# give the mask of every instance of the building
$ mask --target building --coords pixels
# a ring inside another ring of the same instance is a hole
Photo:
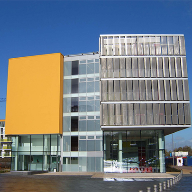
[[[0,120],[0,169],[4,169],[6,168],[10,169],[11,167],[11,142],[12,144],[11,138],[5,135],[5,120]]]
[[[5,134],[5,120],[0,120],[0,158],[10,158],[11,156],[11,139],[10,137],[6,137]]]
[[[184,36],[180,35],[136,35],[123,34],[119,35],[100,35],[99,53],[94,53],[64,56],[60,53],[9,59],[6,119],[6,134],[12,137],[12,170],[38,170],[86,172],[165,172],[165,160],[164,153],[165,147],[164,136],[191,126],[187,69]]]

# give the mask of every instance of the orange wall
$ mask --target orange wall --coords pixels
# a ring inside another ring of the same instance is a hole
[[[63,113],[62,109],[63,93],[63,55],[59,53],[55,53],[53,54],[41,55],[9,59],[8,77],[7,92],[6,115],[6,125],[5,134],[9,135],[30,134],[62,134],[62,121]]]

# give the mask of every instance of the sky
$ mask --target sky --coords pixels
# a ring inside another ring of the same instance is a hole
[[[6,98],[8,66],[8,59],[18,57],[55,53],[59,52],[65,55],[82,53],[98,51],[99,47],[99,38],[100,34],[184,34],[185,36],[189,81],[190,98],[192,99],[192,32],[192,0],[154,0],[142,1],[136,0],[132,1],[126,0],[113,1],[105,0],[101,1],[93,0],[79,1],[81,0],[67,1],[68,0],[51,1],[41,0],[43,1],[34,0],[32,1],[0,0],[0,98]],[[192,146],[192,129],[189,128],[173,134],[173,139],[174,147],[178,147],[186,145]],[[0,119],[5,119],[6,102],[0,102]],[[172,150],[172,134],[166,137],[166,149]]]

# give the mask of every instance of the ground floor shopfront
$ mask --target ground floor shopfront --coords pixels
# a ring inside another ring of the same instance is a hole
[[[124,173],[133,172],[131,173],[138,172],[165,172],[165,163],[164,148],[165,150],[164,134],[162,130],[138,130],[134,131],[104,131],[104,172],[119,172]]]
[[[11,170],[16,171],[46,171],[50,171],[59,170],[60,162],[60,135],[56,135],[50,134],[52,135],[31,135],[13,136],[12,139],[12,155]]]
[[[103,151],[80,151],[62,152],[63,148],[63,138],[59,135],[32,135],[12,136],[12,160],[11,169],[17,171],[32,171],[36,170],[41,171],[56,171],[95,172],[118,172],[122,173],[135,172],[165,172],[164,139],[164,134],[162,130],[127,130],[123,131],[103,131]],[[64,155],[70,153],[69,157]],[[97,144],[95,141],[95,149]],[[97,155],[102,154],[104,155]]]

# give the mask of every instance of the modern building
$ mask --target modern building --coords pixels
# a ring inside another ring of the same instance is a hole
[[[1,163],[3,160],[1,159],[6,158],[11,158],[11,139],[10,137],[6,137],[5,132],[5,120],[0,120],[0,157],[1,161],[0,159]]]
[[[64,56],[60,53],[9,59],[6,117],[6,134],[12,137],[12,170],[48,170],[84,172],[165,172],[165,160],[164,153],[165,147],[164,136],[191,126],[190,107],[184,35],[139,35],[122,34],[118,35],[100,35],[99,53],[92,53]]]

